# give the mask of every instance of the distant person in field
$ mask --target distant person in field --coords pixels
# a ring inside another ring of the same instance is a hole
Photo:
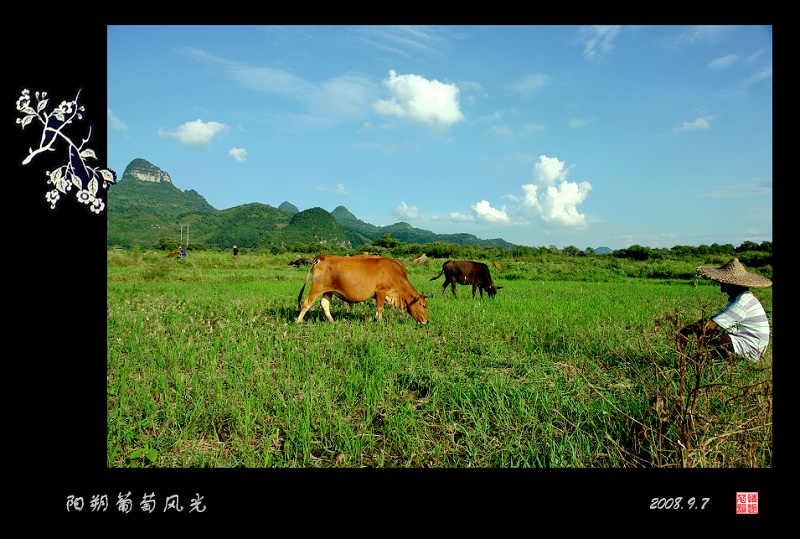
[[[770,328],[767,316],[761,303],[750,291],[750,287],[768,287],[772,284],[771,280],[758,274],[747,271],[737,258],[720,267],[702,266],[695,268],[698,274],[720,283],[720,291],[728,296],[728,301],[725,307],[707,320],[703,319],[683,327],[680,331],[680,338],[683,342],[691,335],[703,336],[707,345],[711,346],[721,357],[736,356],[756,362],[762,358],[769,342]]]
[[[233,257],[233,258],[235,262],[238,258],[238,255],[239,251],[238,247],[234,244],[232,249]]]
[[[187,253],[185,249],[181,246],[179,246],[180,254],[181,252],[181,257],[187,257]]]

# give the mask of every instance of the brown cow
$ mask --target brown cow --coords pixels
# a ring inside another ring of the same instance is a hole
[[[181,253],[179,252],[172,252],[167,255],[168,258],[174,258],[181,257]]]
[[[450,284],[453,295],[457,298],[456,289],[456,283],[463,285],[472,285],[472,296],[475,297],[476,288],[480,290],[481,298],[485,289],[489,298],[495,297],[497,290],[503,288],[502,286],[498,287],[494,285],[488,266],[485,263],[460,260],[462,261],[448,261],[443,264],[441,273],[429,280],[435,280],[444,274],[445,278],[442,288],[442,295]]]
[[[360,303],[372,298],[376,298],[377,306],[376,320],[381,321],[385,302],[396,308],[404,308],[414,319],[423,324],[428,322],[427,307],[424,295],[419,294],[410,282],[404,265],[397,260],[376,256],[367,256],[363,255],[348,257],[332,256],[323,254],[314,258],[298,298],[299,313],[296,322],[301,323],[305,314],[317,297],[322,296],[320,303],[329,321],[334,322],[329,310],[330,301],[334,295],[348,303]],[[313,272],[312,286],[308,296],[301,304],[304,288]]]
[[[492,264],[497,270],[499,270],[501,269],[501,265],[496,261],[493,261]]]
[[[296,260],[292,261],[289,262],[288,265],[297,267],[298,268],[302,265],[311,265],[314,259],[312,258],[307,258],[303,257],[305,258],[297,258]]]

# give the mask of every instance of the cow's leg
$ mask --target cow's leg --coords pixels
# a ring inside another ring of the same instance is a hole
[[[332,292],[327,292],[322,295],[320,302],[323,309],[328,320],[333,323],[334,321],[330,312],[329,308],[332,297]]]
[[[382,314],[384,306],[385,295],[381,294],[376,294],[375,298],[377,303],[376,320],[380,322],[382,321]]]
[[[296,324],[302,322],[304,316],[319,295],[318,293],[314,293],[312,289],[309,295],[305,300],[302,305],[301,309],[296,320]]]
[[[475,294],[477,286],[473,282],[472,287],[472,295],[473,299],[475,298]],[[482,295],[482,291],[481,289],[481,293]]]
[[[450,283],[451,287],[451,290],[455,298],[456,296],[457,298],[456,287],[456,281],[455,277],[453,277]]]

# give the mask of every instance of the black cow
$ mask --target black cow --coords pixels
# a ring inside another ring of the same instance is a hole
[[[456,289],[456,283],[463,285],[472,285],[472,295],[474,299],[476,289],[480,290],[481,298],[485,289],[489,298],[495,297],[497,290],[503,288],[502,286],[498,287],[494,285],[488,266],[484,263],[469,261],[446,261],[442,266],[442,272],[429,280],[437,280],[443,273],[446,277],[442,287],[442,295],[449,284],[453,294],[457,298]]]
[[[298,258],[294,261],[290,261],[288,265],[297,267],[298,268],[302,265],[311,265],[314,259],[313,258]]]

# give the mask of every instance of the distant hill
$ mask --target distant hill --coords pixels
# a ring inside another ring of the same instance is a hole
[[[286,201],[285,201],[277,208],[279,209],[290,212],[291,213],[299,213],[300,210],[297,207],[290,203]]]
[[[252,203],[218,211],[209,216],[193,216],[187,215],[186,218],[192,217],[196,223],[195,230],[195,240],[204,242],[213,247],[226,248],[234,244],[240,247],[254,247],[269,243],[269,239],[280,230],[288,226],[292,216],[290,212],[260,203]],[[204,236],[203,231],[209,232]]]
[[[113,192],[114,196],[109,198],[109,211],[121,213],[133,211],[139,213],[148,212],[174,219],[180,215],[188,212],[203,213],[216,211],[200,194],[193,190],[182,191],[173,185],[168,174],[142,159],[135,159],[126,168],[121,178],[114,187]]]
[[[169,175],[143,159],[135,159],[130,163],[117,183],[108,190],[107,237],[107,244],[129,246],[137,244],[150,247],[163,237],[180,237],[182,217],[187,214],[210,217],[217,211],[200,194],[193,190],[182,191],[173,185]]]
[[[345,247],[353,246],[346,231],[334,218],[330,213],[318,206],[307,210],[301,211],[293,215],[288,226],[282,230],[280,236],[276,235],[272,243],[279,241],[287,244],[316,242],[333,244]]]
[[[515,245],[502,239],[481,239],[471,234],[440,234],[416,228],[405,222],[382,226],[373,225],[360,220],[342,205],[330,213],[319,207],[301,211],[286,200],[277,208],[266,204],[252,203],[223,210],[214,209],[200,194],[193,190],[182,191],[173,184],[170,175],[144,159],[136,158],[128,165],[119,181],[108,190],[107,239],[108,246],[152,246],[165,237],[179,238],[185,234],[188,243],[206,243],[209,247],[225,249],[236,243],[240,248],[265,248],[312,242],[326,243],[356,248],[388,235],[405,243],[424,244],[438,242],[466,245],[493,246],[512,249]]]
[[[391,225],[379,226],[369,224],[358,219],[342,205],[333,210],[332,214],[339,223],[356,231],[372,240],[385,236],[386,234],[405,243],[423,244],[436,242],[451,243],[461,245],[497,246],[504,248],[512,248],[516,245],[501,239],[493,239],[487,240],[481,239],[471,234],[439,234],[423,229],[415,228],[405,222],[399,222]]]

